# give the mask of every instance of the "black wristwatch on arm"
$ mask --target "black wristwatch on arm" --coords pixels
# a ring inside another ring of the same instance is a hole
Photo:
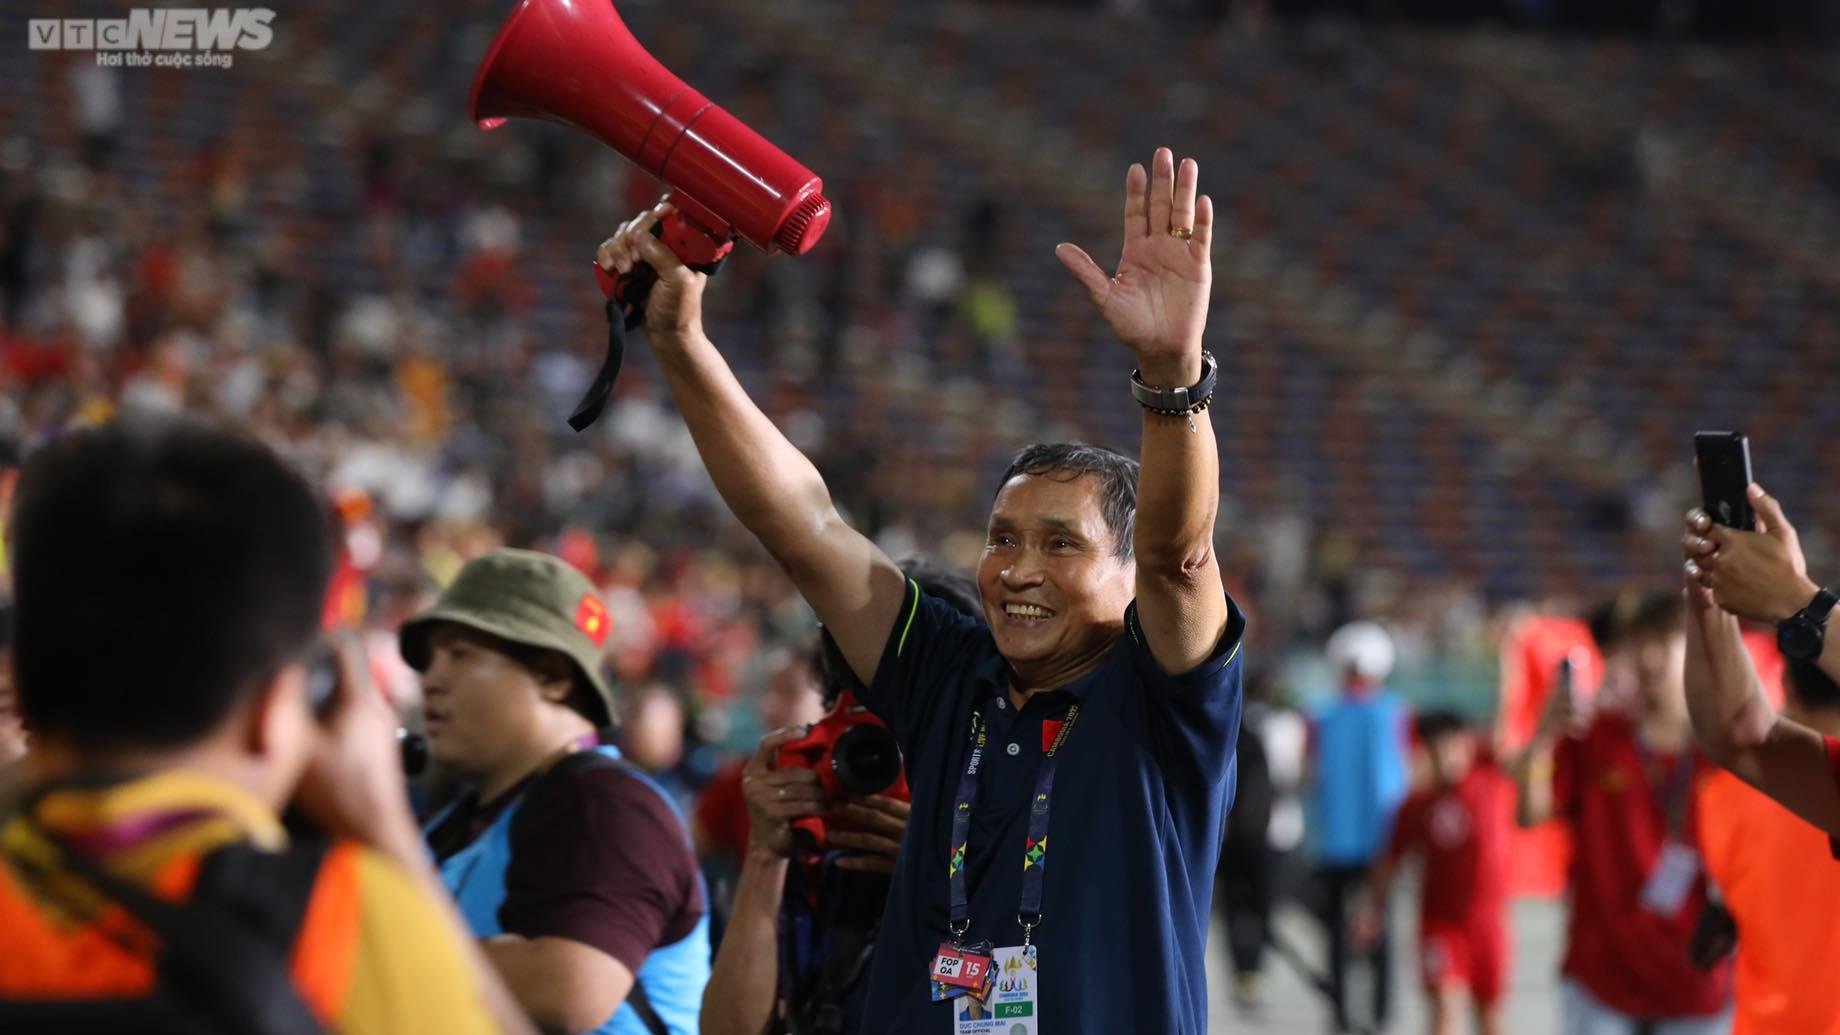
[[[1798,661],[1814,661],[1823,653],[1826,626],[1840,596],[1822,587],[1808,605],[1779,624],[1777,632],[1778,647],[1785,657]]]
[[[1131,389],[1133,396],[1147,411],[1170,417],[1190,417],[1207,409],[1211,401],[1217,381],[1218,367],[1211,353],[1204,350],[1202,354],[1202,373],[1199,381],[1193,386],[1169,388],[1148,385],[1142,378],[1140,371],[1133,370],[1131,377]]]

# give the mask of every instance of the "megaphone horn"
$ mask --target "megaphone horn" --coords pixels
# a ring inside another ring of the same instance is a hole
[[[653,230],[686,265],[712,273],[738,236],[764,251],[801,255],[816,245],[828,226],[832,210],[819,177],[666,69],[636,41],[609,0],[520,0],[491,44],[471,86],[470,115],[482,129],[495,129],[514,116],[572,125],[623,154],[666,185],[673,210]],[[624,354],[616,308],[629,330],[643,320],[645,298],[657,275],[644,265],[615,280],[593,267],[609,300],[610,342],[603,368],[568,422],[579,431],[591,424],[603,409]]]
[[[591,0],[521,0],[494,40],[472,84],[470,115],[482,128],[495,128],[511,117],[537,118],[577,127],[626,156],[672,189],[672,203],[702,230],[722,241],[733,232],[762,250],[804,255],[822,238],[831,214],[819,177],[666,69],[635,40],[611,3]],[[679,255],[687,261],[709,261],[697,255]]]

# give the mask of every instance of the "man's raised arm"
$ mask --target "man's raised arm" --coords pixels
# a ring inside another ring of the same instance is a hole
[[[1062,244],[1056,254],[1086,287],[1116,335],[1136,356],[1144,406],[1141,461],[1134,539],[1138,617],[1151,654],[1169,674],[1189,672],[1216,651],[1230,616],[1212,543],[1219,491],[1218,447],[1206,409],[1196,409],[1213,389],[1214,367],[1201,348],[1211,285],[1209,251],[1214,221],[1211,199],[1196,194],[1198,165],[1190,158],[1177,165],[1169,149],[1157,150],[1149,173],[1133,164],[1126,178],[1124,250],[1115,276],[1108,277],[1078,245]]]
[[[668,207],[661,205],[627,223],[599,249],[597,258],[602,268],[624,274],[645,261],[659,273],[647,304],[646,323],[652,350],[716,487],[733,512],[787,572],[839,644],[853,671],[866,682],[872,680],[885,642],[904,599],[905,580],[899,568],[873,542],[843,522],[817,469],[752,401],[701,327],[701,298],[706,276],[684,266],[649,230]]]

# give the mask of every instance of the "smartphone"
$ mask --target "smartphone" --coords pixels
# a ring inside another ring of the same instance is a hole
[[[1755,516],[1747,494],[1753,480],[1748,441],[1743,433],[1732,431],[1702,431],[1695,434],[1695,452],[1705,512],[1718,524],[1746,531],[1755,530]]]

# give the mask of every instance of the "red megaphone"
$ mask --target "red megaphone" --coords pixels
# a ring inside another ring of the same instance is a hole
[[[483,129],[495,129],[511,116],[536,118],[574,126],[618,151],[667,185],[674,210],[654,230],[684,263],[709,270],[730,252],[735,235],[765,251],[804,255],[822,237],[832,214],[819,177],[667,70],[635,40],[609,0],[521,0],[489,47],[472,85],[469,114]],[[644,267],[615,281],[594,266],[603,289],[626,316],[629,329],[643,319],[644,295],[656,275]],[[569,420],[579,430],[594,419],[605,399],[605,390],[589,415],[590,399]],[[612,376],[605,366],[591,397],[604,379],[610,391]],[[611,370],[617,373],[618,357],[610,347]]]

